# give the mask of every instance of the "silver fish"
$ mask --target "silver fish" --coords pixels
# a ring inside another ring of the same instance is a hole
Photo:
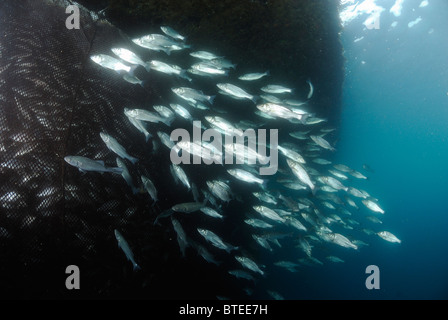
[[[385,212],[384,210],[380,208],[378,204],[373,201],[369,199],[363,199],[362,202],[367,208],[375,212],[380,212],[378,213],[384,214]]]
[[[124,48],[112,48],[111,50],[112,52],[123,60],[129,63],[143,66],[148,72],[150,68],[150,66],[146,63],[139,57],[136,54],[129,50]]]
[[[169,108],[162,105],[154,105],[153,107],[162,117],[167,118],[171,118],[175,116],[174,112],[169,109]]]
[[[265,238],[262,236],[257,235],[253,234],[252,237],[260,246],[270,251],[272,251],[273,250],[266,238]]]
[[[347,180],[348,178],[348,177],[340,172],[335,170],[329,169],[328,171],[333,175],[338,178],[343,180]]]
[[[235,69],[237,65],[228,60],[222,57],[219,58],[213,59],[207,61],[207,62],[216,67],[220,69],[231,69],[229,68]]]
[[[138,130],[144,134],[146,142],[153,136],[147,131],[146,126],[142,121],[135,118],[127,115],[127,112],[130,110],[126,108],[125,107],[124,112],[128,119]]]
[[[104,162],[101,160],[92,160],[92,159],[80,156],[67,156],[63,158],[67,163],[78,168],[82,172],[90,171],[99,172],[110,172],[120,174],[122,173],[123,169],[118,167],[112,167],[110,168],[105,166]]]
[[[258,266],[254,261],[246,257],[240,256],[235,256],[235,259],[244,267],[248,269],[261,274],[262,275],[264,275],[264,273]]]
[[[207,207],[204,207],[200,209],[200,211],[209,216],[221,219],[223,218],[223,215],[222,215],[215,210],[211,208]]]
[[[114,232],[116,238],[118,243],[118,246],[122,249],[125,254],[127,259],[133,264],[133,267],[134,271],[140,270],[141,268],[136,262],[134,258],[134,255],[126,240],[125,239],[119,231],[115,229]]]
[[[177,240],[183,257],[185,257],[185,251],[188,246],[189,246],[185,232],[180,223],[180,222],[171,216],[171,219],[173,227],[177,235]]]
[[[361,173],[355,170],[352,170],[348,173],[351,175],[356,178],[361,179],[369,179]]]
[[[293,227],[299,230],[304,231],[305,231],[306,233],[307,229],[299,220],[292,217],[286,217],[285,219],[287,224],[288,224]]]
[[[252,219],[248,219],[244,220],[245,223],[253,227],[258,228],[271,228],[274,226],[264,221],[259,219],[251,218]]]
[[[176,31],[170,27],[168,26],[161,26],[160,28],[164,33],[172,38],[177,40],[184,41],[185,39],[185,37],[181,35]]]
[[[305,102],[304,102],[297,100],[290,99],[286,99],[284,100],[283,101],[283,102],[291,106],[301,106],[307,103]]]
[[[242,181],[244,181],[250,183],[254,183],[263,184],[265,181],[259,178],[258,178],[249,172],[246,171],[241,169],[228,169],[227,172],[236,178]]]
[[[117,154],[117,155],[130,161],[134,164],[138,161],[138,159],[129,155],[124,147],[120,144],[119,144],[117,140],[109,135],[101,131],[100,136],[101,138],[104,142],[109,150],[110,150]]]
[[[332,162],[325,159],[320,158],[316,158],[312,160],[312,162],[322,165],[328,165],[332,163]]]
[[[186,175],[185,171],[178,165],[174,164],[171,164],[173,171],[182,183],[190,190],[191,186],[188,178]]]
[[[310,87],[309,92],[307,96],[307,99],[310,99],[312,97],[314,90],[314,88],[310,80],[305,81],[308,83],[309,87]]]
[[[141,80],[135,76],[128,74],[130,73],[126,73],[123,75],[123,79],[128,82],[132,84],[138,84],[142,86],[144,86],[144,81]]]
[[[348,187],[346,187],[338,180],[332,177],[328,176],[321,176],[320,179],[322,181],[326,184],[335,189],[340,190],[348,191]]]
[[[263,104],[257,105],[257,108],[264,113],[270,116],[277,117],[278,117],[289,120],[290,119],[296,119],[300,121],[301,121],[306,118],[304,115],[293,112],[292,110],[284,106],[277,104],[270,103],[267,103]]]
[[[229,270],[228,273],[236,277],[236,278],[247,279],[245,280],[255,281],[255,278],[249,273],[243,270]]]
[[[169,47],[165,47],[158,44],[158,43],[147,41],[141,40],[143,39],[137,38],[139,39],[132,39],[132,43],[133,42],[139,46],[153,51],[158,51],[156,52],[162,51],[166,53],[168,55],[170,55],[171,51]]]
[[[185,119],[191,121],[193,121],[193,119],[189,111],[179,104],[170,103],[170,107],[180,116]]]
[[[122,172],[121,174],[126,182],[132,190],[134,194],[137,194],[139,189],[134,186],[132,178],[127,167],[125,163],[121,158],[117,157],[116,160],[117,166],[120,168],[122,168]]]
[[[180,67],[176,65],[170,64],[168,64],[164,62],[156,60],[150,60],[149,63],[150,68],[159,72],[171,75],[172,74],[176,75],[189,81],[193,80],[187,75],[185,70],[184,70]]]
[[[330,145],[328,141],[327,141],[323,138],[319,136],[311,135],[310,134],[310,138],[318,145],[325,149],[327,149],[331,151],[335,151],[336,149]]]
[[[356,197],[361,198],[365,198],[363,199],[367,198],[367,196],[359,190],[355,188],[351,187],[349,187],[347,191],[348,191],[348,193]]]
[[[260,79],[271,74],[269,73],[271,72],[267,71],[263,73],[248,73],[243,75],[237,78],[244,81],[252,81]]]
[[[316,188],[305,169],[297,162],[289,159],[286,159],[288,166],[289,166],[296,177],[305,184],[309,186],[312,192],[314,193]]]
[[[220,264],[213,256],[207,249],[199,244],[195,243],[194,244],[194,248],[197,250],[198,254],[202,256],[207,262],[212,263],[216,265],[218,265]]]
[[[221,117],[217,116],[205,116],[204,118],[214,127],[218,129],[221,133],[225,135],[229,135],[242,136],[243,134],[242,130],[240,130],[236,128],[228,121]]]
[[[311,257],[312,249],[311,245],[309,243],[306,239],[300,237],[298,247],[302,249],[306,254],[309,257]]]
[[[172,91],[177,95],[183,99],[190,102],[195,103],[198,101],[207,102],[211,104],[213,104],[213,99],[214,101],[215,96],[210,96],[206,95],[201,91],[186,87],[180,87],[176,88],[172,88]]]
[[[215,55],[215,54],[205,51],[194,51],[196,52],[191,52],[190,55],[191,56],[204,60],[211,60],[223,58]]]
[[[298,153],[296,151],[286,148],[282,146],[278,145],[277,147],[280,152],[288,158],[296,162],[304,164],[305,163],[306,163],[305,159]]]
[[[189,202],[185,203],[182,203],[174,205],[171,209],[176,212],[187,213],[189,213],[194,212],[199,210],[205,206],[203,203],[193,202]]]
[[[353,170],[351,168],[345,165],[341,164],[336,164],[332,166],[334,167],[334,168],[340,171],[348,173]]]
[[[273,210],[264,206],[258,205],[254,206],[252,208],[263,216],[274,221],[279,222],[285,222],[285,219],[283,218],[279,215]]]
[[[170,126],[173,120],[173,118],[165,118],[153,112],[148,111],[143,109],[129,109],[125,110],[125,115],[129,117],[132,117],[138,120],[147,121],[151,122],[156,123],[162,122],[168,126]]]
[[[141,175],[141,180],[145,188],[151,197],[153,199],[154,203],[158,201],[157,194],[157,190],[154,185],[152,181],[148,178],[143,175]]]
[[[148,44],[150,43],[153,44],[163,47],[172,49],[174,45],[175,46],[181,47],[185,46],[180,42],[161,34],[151,34],[138,38],[141,42]]]
[[[211,193],[223,201],[227,202],[231,200],[232,198],[232,193],[229,186],[224,182],[217,180],[213,180],[211,181],[207,181],[206,183]]]
[[[381,237],[383,239],[390,242],[397,243],[401,243],[401,240],[396,237],[396,236],[391,233],[387,231],[382,231],[377,233],[377,235]]]
[[[330,233],[328,234],[330,241],[331,242],[332,242],[343,247],[357,249],[359,248],[348,239],[344,236],[338,233]]]
[[[273,204],[277,204],[277,201],[275,197],[271,194],[267,192],[253,192],[252,194],[260,200],[264,202]]]
[[[199,73],[202,73],[210,75],[228,75],[228,71],[221,69],[218,68],[213,65],[203,62],[199,62],[201,63],[197,63],[191,66],[192,69],[199,71]]]
[[[289,93],[293,92],[293,89],[289,88],[279,85],[268,85],[263,87],[262,86],[261,90],[267,93],[277,94],[280,93]]]
[[[224,250],[228,253],[229,253],[233,250],[237,250],[238,248],[228,244],[224,243],[222,239],[217,235],[211,231],[201,228],[197,228],[198,232],[208,241],[213,245],[218,248]]]
[[[326,259],[332,262],[338,263],[342,263],[345,262],[341,259],[335,256],[327,256]]]
[[[95,55],[90,57],[90,59],[101,66],[118,72],[122,70],[126,72],[130,72],[131,71],[131,67],[122,63],[121,61],[113,57],[103,54],[98,54],[100,55]]]
[[[266,95],[260,95],[260,99],[261,98],[266,101],[270,103],[278,104],[282,104],[282,100],[281,99],[276,97],[272,95],[268,95],[264,94]]]
[[[275,262],[274,265],[284,268],[291,272],[296,272],[296,270],[295,268],[299,267],[299,265],[295,263],[288,261],[277,261],[279,262]]]
[[[223,91],[233,97],[240,98],[248,99],[255,103],[256,103],[257,98],[254,96],[248,93],[244,90],[232,84],[228,83],[218,83],[216,86]]]

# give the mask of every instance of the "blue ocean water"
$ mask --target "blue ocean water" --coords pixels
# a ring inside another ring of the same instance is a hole
[[[343,91],[343,110],[333,162],[345,164],[369,176],[369,180],[357,182],[355,186],[365,190],[375,197],[386,212],[381,218],[383,224],[371,228],[376,232],[384,230],[390,231],[402,240],[401,244],[389,243],[374,235],[369,237],[369,245],[355,252],[343,248],[332,253],[346,261],[341,264],[327,264],[314,268],[304,269],[292,280],[289,274],[271,285],[287,287],[291,299],[448,299],[448,48],[448,2],[435,0],[426,2],[411,0],[402,1],[401,15],[396,16],[389,11],[396,1],[386,0],[381,1],[364,1],[384,8],[377,21],[377,28],[366,28],[363,23],[370,14],[361,14],[345,25],[341,38],[344,46],[346,61],[346,76]],[[365,287],[367,265],[377,265],[380,271],[380,288],[370,290]],[[363,169],[365,163],[375,172],[368,172]],[[414,25],[407,25],[413,21],[419,21]]]
[[[380,200],[386,211],[382,225],[402,240],[402,245],[394,246],[386,242],[376,241],[357,258],[360,268],[365,264],[377,264],[381,272],[381,285],[378,292],[361,291],[359,298],[404,299],[448,299],[448,257],[447,253],[448,237],[448,72],[448,21],[446,17],[448,6],[447,1],[429,1],[427,6],[419,7],[421,1],[403,1],[402,15],[396,17],[389,12],[391,1],[376,2],[387,10],[381,15],[379,29],[364,29],[359,20],[347,25],[342,36],[347,59],[340,141],[336,158],[359,169],[364,162],[376,171],[370,175],[368,190]],[[419,17],[422,21],[411,27],[407,24]],[[364,39],[354,43],[353,39],[364,35]],[[390,26],[394,21],[398,22],[395,28]],[[347,296],[353,294],[348,288]],[[359,272],[355,268],[349,272]]]

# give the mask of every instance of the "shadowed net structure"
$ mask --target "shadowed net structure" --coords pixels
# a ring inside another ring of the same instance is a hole
[[[151,102],[148,97],[157,95],[157,84],[145,89],[128,84],[115,71],[105,72],[88,58],[95,53],[109,51],[112,45],[118,45],[128,42],[117,29],[81,8],[80,30],[66,29],[65,22],[68,16],[64,10],[70,3],[63,1],[3,1],[0,10],[2,39],[0,45],[1,84],[0,133],[1,138],[0,169],[1,182],[0,219],[1,293],[6,296],[50,295],[56,297],[65,288],[65,267],[74,264],[91,273],[107,273],[107,262],[112,257],[116,247],[113,230],[131,228],[154,211],[146,197],[132,194],[121,176],[117,174],[82,173],[66,164],[63,158],[67,155],[77,155],[104,160],[107,166],[116,166],[114,154],[109,151],[100,138],[99,132],[111,134],[133,154],[143,160],[139,164],[140,171],[155,179],[164,173],[151,168],[157,168],[157,162],[152,155],[152,148],[135,129],[123,113],[123,107]],[[86,293],[91,285],[85,282]],[[86,273],[86,279],[95,279]]]
[[[146,81],[142,87],[125,81],[122,74],[96,65],[89,57],[98,54],[111,54],[112,47],[128,47],[146,60],[151,59],[151,54],[133,44],[124,32],[80,6],[80,29],[68,29],[66,25],[68,1],[5,0],[0,3],[0,259],[0,298],[98,298],[214,298],[217,294],[230,295],[239,284],[223,277],[216,276],[217,268],[227,269],[226,263],[219,266],[206,264],[200,255],[190,253],[188,260],[182,258],[170,220],[166,219],[161,225],[153,224],[156,216],[176,203],[192,201],[191,193],[181,192],[182,186],[176,185],[171,175],[169,154],[152,139],[147,142],[124,114],[124,108],[148,108],[155,104],[169,105],[172,96],[171,87],[185,85],[182,79],[146,71],[143,67],[137,67],[134,74]],[[110,134],[133,156],[140,160],[134,165],[125,159],[136,187],[141,186],[140,176],[150,177],[157,187],[159,200],[155,205],[143,187],[135,194],[120,174],[91,172],[82,173],[64,161],[64,156],[75,155],[104,161],[107,167],[116,167],[116,154],[110,151],[101,139],[100,132]],[[251,206],[246,200],[253,188],[236,185],[232,190],[242,198],[226,205],[226,211],[235,214],[235,223],[230,216],[224,229],[234,239],[247,237],[238,214]],[[221,176],[224,168],[205,168],[200,171],[185,167],[188,176],[202,189],[206,187],[205,180]],[[128,241],[143,271],[136,273],[117,244],[113,230],[119,230]],[[81,273],[81,290],[67,290],[65,269],[70,265],[78,266]],[[149,131],[155,138],[158,131],[171,132],[162,124],[151,124]],[[207,227],[209,217],[192,217]],[[191,223],[190,234],[195,230],[196,223]],[[182,122],[173,127],[188,126]]]

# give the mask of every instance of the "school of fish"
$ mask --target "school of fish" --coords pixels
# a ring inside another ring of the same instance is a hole
[[[376,199],[365,191],[349,184],[357,185],[367,178],[364,174],[343,164],[335,164],[329,159],[336,149],[326,136],[336,129],[325,126],[326,120],[309,111],[315,87],[308,79],[309,90],[295,96],[295,89],[274,81],[267,69],[240,75],[235,64],[219,54],[193,48],[185,42],[186,38],[170,27],[161,26],[162,34],[151,34],[133,39],[130,48],[111,48],[110,52],[91,56],[91,60],[103,68],[115,71],[128,83],[143,86],[143,81],[134,76],[134,70],[141,66],[148,72],[160,72],[180,79],[185,85],[171,88],[173,102],[166,106],[162,105],[125,107],[123,111],[132,125],[142,134],[147,142],[151,140],[163,145],[159,152],[177,152],[184,150],[205,160],[222,160],[224,153],[203,142],[175,142],[170,139],[171,125],[177,117],[187,121],[202,120],[202,128],[212,128],[225,135],[238,135],[238,129],[257,128],[274,121],[282,131],[281,121],[292,123],[296,129],[288,133],[292,140],[278,142],[279,168],[276,174],[262,177],[256,169],[259,164],[244,163],[237,166],[227,167],[223,164],[228,175],[205,181],[207,187],[199,190],[197,183],[188,177],[181,164],[169,164],[173,182],[184,186],[184,192],[190,194],[192,201],[175,204],[170,208],[161,208],[162,213],[156,218],[154,224],[174,229],[181,255],[186,258],[191,254],[198,254],[208,263],[221,265],[215,256],[217,251],[223,251],[236,267],[226,271],[228,276],[251,282],[283,269],[292,272],[300,272],[301,267],[323,264],[323,260],[334,263],[345,262],[340,258],[328,252],[336,246],[356,250],[369,244],[361,239],[376,236],[392,243],[402,243],[395,235],[380,228],[385,211]],[[143,190],[148,193],[148,201],[155,205],[160,197],[157,186],[148,176],[132,177],[127,167],[138,164],[139,159],[129,154],[111,132],[97,132],[107,148],[116,155],[116,167],[107,167],[102,160],[94,160],[85,155],[67,155],[64,161],[84,172],[102,172],[121,175],[133,194]],[[226,219],[228,202],[240,201],[231,186],[233,182],[246,183],[257,189],[252,195],[254,203],[250,212],[239,212],[259,252],[250,254],[246,243],[234,243],[229,234],[220,234],[220,225]],[[253,110],[256,121],[242,119],[238,122],[227,121],[224,108],[213,108],[217,97]],[[215,219],[216,229],[197,225],[196,234],[186,234],[179,216],[202,215]],[[298,255],[285,254],[285,260],[279,260],[271,265],[263,265],[257,261],[260,256],[280,252],[285,243],[294,245]],[[136,271],[145,268],[137,263],[138,259],[120,231],[114,230],[118,244]],[[258,154],[256,149],[229,144],[224,151],[242,155],[248,151],[259,160],[266,160],[266,155]],[[189,66],[177,66],[170,53],[181,50],[197,61]],[[195,86],[196,77],[206,77],[215,83],[216,92],[204,92]],[[145,61],[131,50],[134,44],[146,50],[153,59]],[[247,82],[260,83],[258,93],[244,88]],[[275,291],[268,291],[275,300],[283,297]],[[201,170],[202,163],[194,169]]]

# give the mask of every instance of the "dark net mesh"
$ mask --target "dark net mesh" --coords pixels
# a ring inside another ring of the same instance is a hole
[[[120,75],[110,70],[104,70],[90,60],[92,54],[109,53],[111,47],[128,43],[121,33],[105,21],[97,20],[81,8],[80,30],[65,28],[65,9],[70,3],[63,1],[2,1],[0,5],[0,102],[0,262],[0,290],[3,296],[56,296],[67,293],[65,286],[65,267],[76,263],[89,281],[84,282],[84,294],[101,292],[110,280],[113,258],[123,263],[124,254],[117,250],[113,229],[119,229],[127,235],[154,211],[146,195],[133,196],[121,175],[92,173],[83,174],[64,163],[65,155],[78,155],[105,160],[107,166],[115,166],[115,155],[108,150],[100,138],[99,132],[110,133],[135,156],[142,159],[139,164],[140,173],[158,179],[157,162],[152,155],[152,148],[135,129],[123,113],[124,107],[152,102],[148,97],[157,95],[157,84],[144,89],[125,82]]]
[[[125,108],[147,108],[155,104],[168,105],[172,87],[185,85],[180,79],[155,73],[148,73],[142,68],[137,68],[134,73],[147,81],[144,87],[123,81],[122,75],[93,63],[90,56],[101,53],[111,55],[112,47],[130,47],[147,62],[151,57],[149,52],[137,47],[119,30],[81,7],[80,29],[67,29],[65,23],[68,16],[64,9],[72,3],[65,1],[10,1],[0,3],[0,252],[0,291],[2,297],[61,298],[84,297],[159,298],[215,298],[218,292],[230,294],[237,285],[236,281],[217,275],[217,266],[208,263],[195,252],[190,251],[188,260],[182,258],[170,220],[165,218],[159,226],[153,223],[159,213],[177,203],[192,201],[192,196],[175,183],[169,171],[169,152],[149,141],[131,124],[123,112]],[[140,160],[136,165],[128,167],[137,187],[141,174],[150,177],[158,189],[159,201],[155,206],[144,189],[135,195],[120,174],[89,172],[83,174],[63,160],[66,155],[75,155],[104,160],[107,167],[116,167],[116,155],[108,149],[100,137],[100,131],[110,134],[132,155]],[[115,228],[124,235],[143,270],[135,273],[117,243],[114,233]],[[65,269],[70,265],[78,266],[81,273],[81,290],[67,290]],[[189,177],[202,189],[211,169],[206,167],[200,173],[185,167]],[[190,217],[191,225],[179,218],[187,233],[194,234],[199,221],[206,226],[208,217]],[[242,234],[229,217],[227,231],[233,238]],[[154,137],[159,130],[171,133],[162,124],[151,124],[150,132]],[[230,203],[226,208],[236,216],[241,209]],[[222,267],[220,274],[226,273],[228,268]],[[204,85],[215,86],[205,79]]]

